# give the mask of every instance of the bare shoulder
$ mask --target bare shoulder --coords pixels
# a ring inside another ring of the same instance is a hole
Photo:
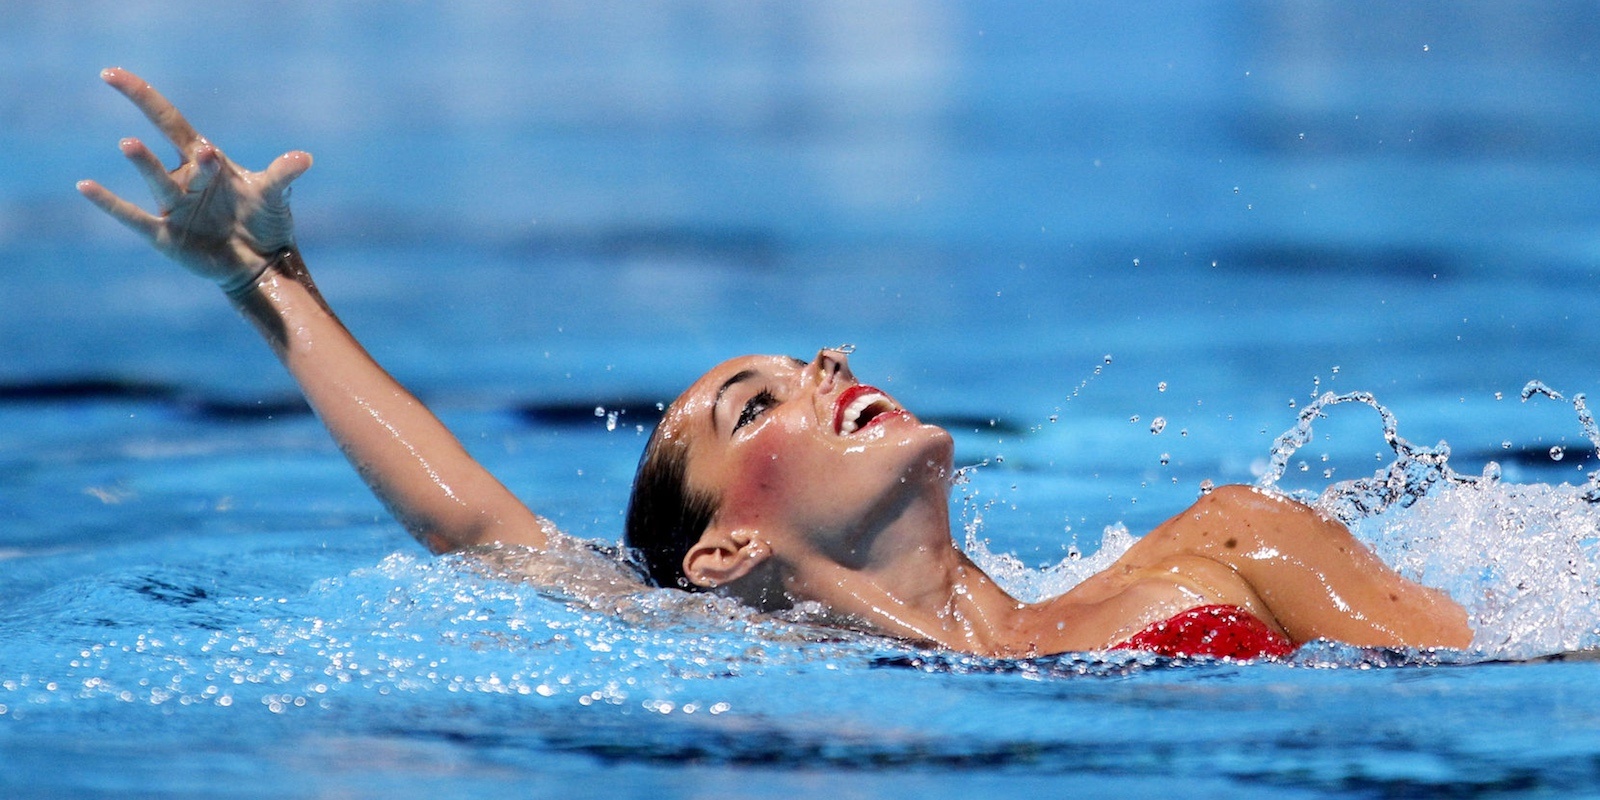
[[[1342,525],[1313,508],[1274,491],[1243,485],[1230,485],[1215,488],[1138,540],[1119,561],[1117,565],[1149,566],[1175,555],[1198,555],[1232,564],[1241,554],[1259,552],[1263,546],[1277,553],[1288,543],[1311,538],[1349,536]]]
[[[1319,511],[1280,492],[1242,484],[1231,484],[1215,488],[1203,495],[1178,517],[1195,514],[1227,516],[1264,516],[1297,517],[1312,520],[1327,521],[1327,517]]]

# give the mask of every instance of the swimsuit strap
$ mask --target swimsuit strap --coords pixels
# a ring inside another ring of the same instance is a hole
[[[1296,646],[1287,638],[1268,627],[1265,622],[1238,606],[1217,604],[1201,606],[1184,611],[1164,621],[1153,624],[1112,648],[1140,650],[1171,657],[1205,657],[1238,659],[1279,658],[1293,652]]]

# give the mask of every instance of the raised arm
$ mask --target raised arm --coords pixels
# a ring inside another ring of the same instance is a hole
[[[297,150],[284,154],[259,173],[242,170],[195,130],[169,101],[136,75],[116,68],[103,71],[103,79],[135,104],[178,149],[181,162],[170,172],[139,139],[123,139],[119,147],[152,189],[159,212],[153,215],[88,179],[77,186],[90,201],[189,270],[218,284],[267,340],[359,474],[402,524],[431,551],[442,552],[492,542],[543,547],[555,527],[535,514],[476,462],[434,415],[373,361],[321,298],[294,243],[287,187],[312,165],[311,155]]]

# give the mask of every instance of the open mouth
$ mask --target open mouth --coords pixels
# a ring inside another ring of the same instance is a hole
[[[882,391],[870,386],[858,384],[842,392],[836,403],[834,419],[834,431],[840,435],[850,435],[892,415],[905,413]]]

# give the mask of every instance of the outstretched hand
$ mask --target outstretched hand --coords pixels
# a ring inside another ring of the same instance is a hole
[[[191,271],[213,281],[231,293],[249,287],[276,258],[293,245],[293,227],[287,196],[290,183],[312,166],[310,154],[295,150],[278,157],[263,172],[244,171],[198,133],[171,103],[141,78],[118,67],[102,71],[102,79],[133,102],[180,152],[179,165],[169,172],[148,147],[136,138],[122,139],[119,148],[150,186],[158,208],[154,215],[88,179],[76,185],[91,202]]]

